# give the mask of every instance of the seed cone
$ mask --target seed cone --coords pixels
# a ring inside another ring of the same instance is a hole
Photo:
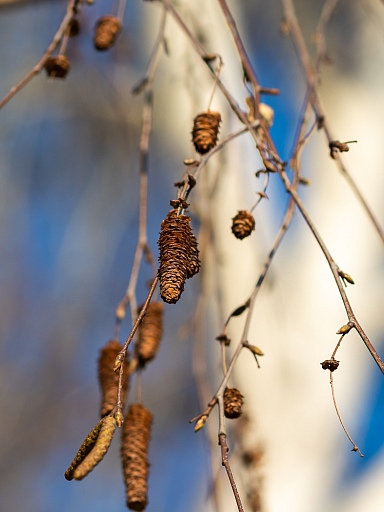
[[[160,235],[158,243],[160,251],[159,261],[160,263],[159,273],[160,287],[160,293],[163,300],[168,303],[176,303],[179,299],[184,289],[185,280],[198,272],[200,264],[198,257],[197,241],[193,234],[189,224],[191,219],[185,215],[177,215],[177,210],[171,210],[162,222]]]
[[[255,220],[251,213],[245,210],[240,210],[236,216],[232,220],[232,232],[236,238],[241,239],[248,237],[255,228]]]
[[[233,419],[238,418],[242,413],[243,397],[238,389],[234,388],[226,388],[224,395],[224,413],[226,418]]]
[[[160,344],[163,327],[163,304],[160,302],[151,302],[148,306],[146,313],[139,328],[138,339],[135,349],[136,355],[141,365],[144,365],[156,356]],[[142,305],[139,309],[139,313],[142,309]]]
[[[101,397],[100,416],[103,417],[107,415],[112,411],[116,404],[118,388],[119,372],[113,370],[116,358],[118,354],[123,347],[117,340],[111,340],[101,349],[98,364],[98,374],[101,393]],[[128,367],[129,363],[128,359],[128,355],[126,355],[124,365],[124,374],[122,392],[122,402],[124,408],[124,404],[128,388]]]
[[[198,114],[195,118],[192,133],[192,140],[196,150],[200,154],[204,154],[206,153],[216,146],[220,122],[221,122],[221,117],[220,113],[213,111],[209,111]]]
[[[56,56],[52,56],[47,59],[44,66],[47,73],[48,77],[53,78],[58,78],[62,79],[65,78],[69,71],[70,65],[68,58],[64,55],[58,55]]]
[[[114,44],[117,37],[121,29],[121,21],[116,17],[111,15],[107,15],[100,18],[97,22],[95,27],[94,38],[94,47],[99,51],[104,51],[109,49]]]
[[[147,483],[149,471],[148,455],[148,449],[150,437],[150,431],[152,420],[152,415],[141,403],[131,404],[125,419],[123,426],[121,452],[124,479],[126,488],[126,502],[129,509],[136,511],[143,511],[146,507],[148,503],[147,494]]]

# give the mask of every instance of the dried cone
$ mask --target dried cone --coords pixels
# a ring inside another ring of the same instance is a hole
[[[233,419],[238,418],[242,413],[243,397],[238,389],[234,388],[226,388],[224,395],[224,413],[226,418]]]
[[[184,289],[185,280],[198,272],[200,264],[198,256],[197,242],[190,227],[190,218],[185,215],[177,215],[177,210],[171,210],[162,222],[160,235],[158,243],[160,251],[159,261],[160,263],[159,273],[160,287],[160,293],[163,300],[168,303],[176,303],[179,299]]]
[[[53,56],[48,58],[44,66],[48,76],[51,78],[61,78],[59,79],[65,78],[69,71],[70,65],[68,58],[64,55]]]
[[[103,417],[107,415],[112,411],[116,404],[118,388],[119,372],[113,370],[116,358],[118,354],[123,347],[117,340],[111,340],[101,349],[98,364],[98,374],[101,391],[101,399],[100,416]],[[122,392],[122,402],[124,406],[128,385],[128,357],[126,354],[124,365],[124,372]]]
[[[163,304],[160,302],[151,302],[148,306],[147,310],[139,329],[138,337],[138,341],[135,348],[136,356],[138,359],[140,364],[143,365],[152,360],[156,355],[160,344],[163,327]],[[142,309],[142,305],[139,309],[139,313]]]
[[[97,50],[102,51],[108,50],[114,44],[117,37],[121,29],[121,21],[116,17],[111,15],[107,15],[100,18],[97,22],[95,27],[94,38],[94,46]]]
[[[233,221],[232,226],[232,231],[236,238],[241,239],[248,237],[255,228],[255,219],[249,211],[244,210],[240,210],[236,216],[231,220]]]
[[[221,117],[220,113],[213,111],[209,111],[198,114],[195,118],[192,133],[192,140],[196,150],[200,154],[204,154],[206,153],[216,146],[219,127],[221,121]]]
[[[152,414],[139,403],[131,405],[125,418],[123,426],[121,452],[124,479],[126,488],[126,502],[129,509],[136,511],[143,511],[146,507],[148,502],[147,495],[147,485],[149,470],[148,455],[148,449],[150,437],[150,431],[152,420]]]

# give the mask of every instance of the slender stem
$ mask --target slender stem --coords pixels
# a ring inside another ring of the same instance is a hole
[[[219,433],[219,444],[221,449],[222,463],[226,470],[233,492],[239,512],[244,512],[244,510],[238,490],[233,476],[229,462],[228,455],[228,451],[229,451],[226,439],[226,435],[223,433]]]

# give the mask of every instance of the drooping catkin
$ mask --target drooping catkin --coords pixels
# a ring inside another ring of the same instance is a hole
[[[124,480],[126,488],[126,505],[132,510],[140,512],[144,510],[148,503],[147,492],[149,468],[148,457],[148,450],[150,438],[150,430],[152,422],[152,415],[141,403],[131,404],[125,419],[123,426],[121,452]]]
[[[116,404],[118,390],[119,372],[113,370],[116,357],[123,347],[117,340],[111,340],[101,349],[98,364],[98,374],[101,393],[101,397],[100,416],[103,417],[107,415],[112,411]],[[126,354],[124,362],[124,372],[122,384],[122,391],[121,396],[123,407],[128,389],[128,368],[129,364],[128,359],[128,355]]]
[[[159,271],[160,289],[160,294],[163,300],[168,303],[176,303],[179,299],[184,289],[185,280],[198,272],[200,264],[198,257],[198,253],[197,242],[190,227],[190,218],[185,215],[177,215],[177,210],[171,210],[162,222],[160,235],[158,243],[160,251],[159,259],[160,265]]]
[[[74,471],[90,452],[94,447],[100,432],[104,420],[100,420],[97,424],[87,436],[80,447],[76,455],[71,464],[67,470],[64,475],[66,479],[70,481],[74,478]]]
[[[224,392],[224,413],[226,418],[233,419],[238,418],[242,413],[243,397],[238,389],[234,388],[227,388]]]
[[[249,211],[244,210],[240,210],[236,216],[232,220],[232,232],[236,238],[241,239],[248,237],[255,228],[255,219]]]
[[[69,71],[70,66],[69,59],[64,55],[57,55],[49,57],[45,63],[44,67],[47,73],[48,77],[53,78],[57,78],[61,79],[65,78]]]
[[[138,332],[138,340],[135,349],[136,356],[142,366],[153,359],[156,355],[160,344],[163,328],[163,310],[164,308],[162,303],[157,301],[158,302],[150,302]],[[139,313],[143,307],[141,306],[138,311]]]
[[[116,422],[115,418],[111,416],[107,416],[101,420],[102,424],[95,443],[92,449],[82,461],[75,469],[72,476],[77,480],[81,480],[85,477],[101,462],[108,450],[111,443],[116,426]]]
[[[204,154],[206,153],[216,146],[220,122],[221,122],[221,116],[219,112],[211,111],[207,111],[199,114],[195,117],[192,133],[192,140],[196,150],[200,154]]]
[[[104,51],[109,49],[114,44],[117,37],[120,31],[122,26],[121,21],[116,17],[111,15],[107,15],[100,18],[97,22],[95,27],[94,38],[94,47],[99,51]]]

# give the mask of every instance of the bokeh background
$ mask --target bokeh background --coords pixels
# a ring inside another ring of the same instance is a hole
[[[39,512],[126,510],[117,439],[101,465],[82,483],[65,481],[63,474],[87,432],[97,421],[99,403],[96,363],[100,348],[113,336],[115,307],[126,291],[138,234],[139,140],[143,99],[130,93],[145,71],[159,22],[160,6],[155,2],[127,1],[123,30],[113,51],[99,54],[91,47],[94,22],[114,7],[106,0],[82,7],[80,36],[68,42],[71,71],[65,81],[48,80],[43,72],[0,111],[0,432],[0,510]],[[255,314],[255,341],[266,353],[261,372],[246,357],[239,359],[239,382],[255,427],[255,436],[265,452],[261,470],[264,479],[265,511],[381,511],[383,464],[383,377],[354,333],[346,339],[342,354],[345,367],[337,385],[344,417],[366,458],[351,453],[332,407],[328,378],[318,364],[330,356],[337,339],[334,333],[345,321],[343,309],[320,251],[298,214],[275,261]],[[204,433],[195,434],[187,421],[201,410],[193,369],[193,318],[201,282],[192,280],[178,304],[166,308],[162,351],[143,375],[143,401],[154,414],[148,511],[214,511],[210,498],[210,455]],[[345,156],[346,163],[383,225],[383,136],[384,4],[373,0],[340,1],[326,33],[330,63],[322,68],[321,96],[336,139],[360,141]],[[249,141],[235,142],[211,171],[223,173],[213,205],[212,221],[217,230],[220,261],[209,261],[219,274],[222,311],[210,303],[205,309],[204,352],[213,392],[219,381],[219,352],[214,340],[221,320],[248,296],[280,221],[288,198],[276,178],[268,190],[270,201],[256,212],[257,229],[253,240],[235,246],[228,227],[237,209],[250,207],[260,186],[253,175],[260,165]],[[360,321],[383,356],[383,268],[382,243],[331,159],[323,135],[318,132],[303,156],[303,173],[313,184],[301,194],[339,265],[354,277],[357,284],[347,288]],[[184,158],[193,157],[190,135],[192,117],[207,105],[209,78],[173,23],[167,27],[169,56],[163,57],[156,79],[153,134],[151,138],[148,213],[148,241],[156,256],[159,226],[175,193],[173,182],[181,178]],[[283,158],[289,160],[305,90],[305,82],[290,39],[281,35],[282,12],[280,2],[244,1],[231,3],[262,85],[280,88],[281,95],[267,100],[276,112],[272,135]],[[40,59],[65,14],[66,1],[0,2],[0,88],[2,97]],[[224,19],[211,7],[179,1],[177,5],[212,50],[225,55],[223,75],[243,106],[246,91]],[[294,3],[310,48],[322,2],[301,0]],[[224,476],[220,511],[236,509]],[[143,266],[137,290],[138,303],[144,299],[150,270]],[[223,135],[238,127],[228,110],[224,110]],[[195,202],[191,209],[196,229],[203,206]],[[129,334],[129,320],[123,324],[122,336]],[[225,105],[217,92],[214,107]]]

